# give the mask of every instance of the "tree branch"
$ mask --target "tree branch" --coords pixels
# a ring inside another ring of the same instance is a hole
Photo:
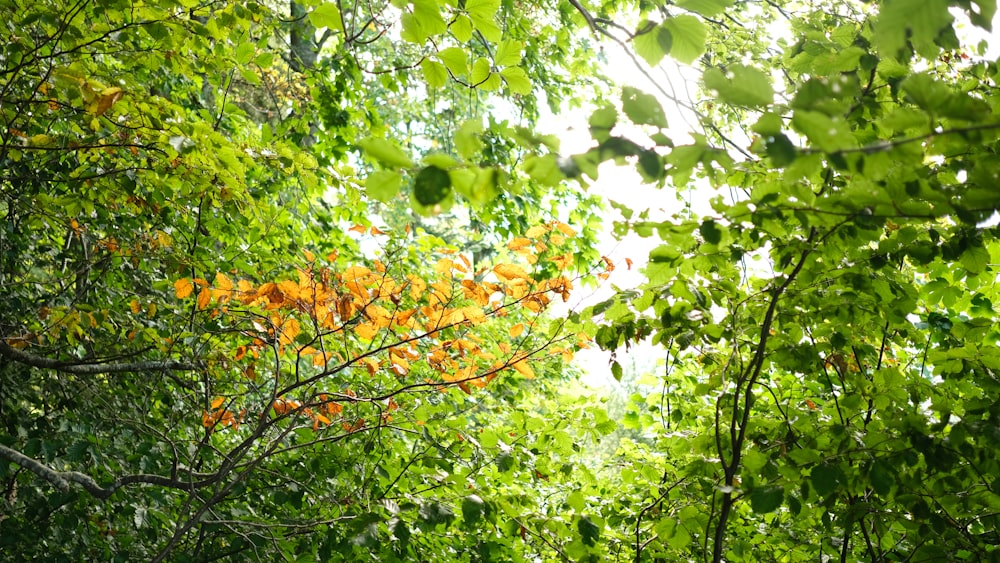
[[[0,355],[14,361],[34,367],[81,375],[90,375],[135,372],[164,371],[193,371],[200,368],[194,363],[173,360],[128,362],[122,363],[87,363],[82,361],[74,362],[61,361],[34,355],[11,347],[5,343],[0,342]]]
[[[0,457],[29,470],[48,482],[61,491],[68,492],[72,483],[79,485],[94,497],[103,500],[108,498],[119,488],[132,484],[150,484],[187,491],[191,491],[214,484],[218,479],[218,475],[212,475],[198,481],[184,481],[156,475],[146,474],[127,475],[117,479],[107,487],[103,487],[95,480],[86,474],[75,471],[57,471],[11,448],[0,445]]]

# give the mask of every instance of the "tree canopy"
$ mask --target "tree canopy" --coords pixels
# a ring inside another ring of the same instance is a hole
[[[240,2],[185,0],[44,0],[0,3],[0,288],[0,551],[12,560],[291,561],[1000,561],[1000,332],[996,323],[1000,157],[999,69],[988,34],[997,8],[992,0],[763,0],[589,1],[441,0]],[[570,109],[584,109],[589,149],[570,155],[539,121]],[[589,188],[614,176],[608,162],[631,168],[658,196],[639,208],[624,184],[605,200]],[[600,253],[603,229],[655,240],[651,253],[618,262]],[[575,309],[576,293],[641,264],[644,283]],[[579,390],[582,369],[620,379],[608,398]],[[610,52],[631,64],[641,83],[615,85],[606,63]],[[582,347],[607,350],[608,366],[573,364]]]

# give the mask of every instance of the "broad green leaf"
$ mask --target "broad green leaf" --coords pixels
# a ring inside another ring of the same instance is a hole
[[[467,159],[473,159],[484,147],[481,137],[483,133],[483,123],[481,119],[469,119],[461,125],[455,135],[454,141],[456,149],[461,157]]]
[[[494,61],[497,66],[513,66],[519,64],[522,58],[523,43],[519,41],[509,40],[503,40],[497,48],[494,57]]]
[[[500,73],[511,92],[524,95],[530,94],[532,90],[532,84],[526,72],[521,67],[508,67],[501,70]]]
[[[678,15],[667,20],[661,25],[670,32],[672,39],[672,45],[669,51],[670,56],[683,63],[691,64],[704,53],[707,34],[705,26],[699,18],[688,15]]]
[[[500,6],[500,0],[467,0],[465,7],[467,12],[475,28],[490,42],[499,42],[502,36],[502,32],[495,22],[494,17]]]
[[[831,493],[846,482],[846,477],[843,471],[839,466],[831,464],[823,463],[812,468],[810,476],[810,481],[814,489],[819,496],[824,497]]]
[[[255,45],[252,43],[242,43],[236,47],[236,60],[239,65],[247,65],[253,58],[255,50]]]
[[[756,488],[749,493],[751,508],[754,513],[760,514],[772,512],[778,509],[781,505],[784,499],[784,489],[780,486],[768,486],[766,487]]]
[[[667,54],[671,52],[673,41],[673,37],[671,31],[663,25],[657,25],[647,32],[639,34],[632,40],[636,51],[650,66],[657,66]],[[642,23],[638,29],[644,29],[652,24],[648,21]]]
[[[343,33],[343,20],[338,5],[334,2],[326,2],[316,7],[308,16],[311,24],[318,29],[329,28]]]
[[[373,137],[369,137],[359,142],[360,147],[371,157],[388,166],[402,168],[409,168],[414,165],[407,154],[393,142],[386,139]]]
[[[725,72],[718,68],[709,68],[704,72],[703,77],[706,87],[716,90],[721,100],[736,105],[755,107],[761,107],[769,105],[773,102],[774,93],[769,80],[765,74],[755,68],[735,65]]]
[[[952,25],[953,18],[949,11],[949,0],[887,0],[881,3],[875,27],[875,42],[884,57],[898,58],[908,38],[918,53],[929,58],[935,58],[940,49],[934,42],[941,30]]]
[[[386,170],[378,170],[369,175],[365,182],[365,188],[368,195],[384,203],[388,202],[398,194],[402,181],[402,177],[398,172]]]
[[[483,516],[485,509],[485,503],[478,495],[472,494],[463,498],[461,508],[464,522],[473,527]]]
[[[449,29],[458,41],[463,43],[468,41],[472,38],[473,32],[473,25],[471,20],[466,14],[458,14],[450,25]]]
[[[441,50],[437,53],[438,56],[452,74],[458,77],[464,76],[468,71],[468,60],[466,51],[460,48],[454,47]]]
[[[984,246],[970,245],[965,250],[960,257],[960,262],[970,274],[979,274],[986,270],[991,261],[990,254]]]
[[[492,70],[492,66],[487,58],[483,57],[479,57],[473,64],[472,71],[470,77],[471,86],[478,86],[484,83],[489,77]]]
[[[856,141],[849,129],[849,125],[843,119],[834,119],[821,113],[812,111],[796,111],[792,119],[792,124],[794,128],[803,134],[816,146],[820,149],[827,152],[833,152],[856,147]]]
[[[438,62],[428,59],[424,59],[421,63],[421,67],[427,84],[432,88],[440,88],[446,84],[448,77],[448,71],[444,65]]]
[[[413,191],[415,199],[421,204],[425,206],[431,206],[442,202],[451,192],[451,180],[448,172],[436,166],[431,165],[423,168],[415,177]]]
[[[601,531],[600,527],[587,515],[580,515],[577,520],[577,530],[586,545],[590,546],[595,544],[600,537]]]
[[[735,0],[679,0],[676,5],[683,9],[694,12],[707,17],[713,17],[722,13],[728,8],[735,4]]]
[[[404,13],[401,19],[403,29],[400,36],[405,40],[415,43],[422,44],[430,37],[445,33],[447,29],[447,25],[441,15],[437,2],[433,0],[412,0],[412,12]]]
[[[622,108],[625,114],[636,124],[648,124],[663,128],[668,127],[665,114],[658,100],[653,96],[635,88],[626,86],[623,90],[622,97]]]

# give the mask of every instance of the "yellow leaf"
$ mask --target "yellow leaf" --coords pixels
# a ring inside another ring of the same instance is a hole
[[[105,89],[88,104],[86,110],[94,116],[101,116],[117,102],[123,97],[123,91],[118,87],[110,87]]]
[[[307,261],[310,262],[314,262],[315,260],[315,256],[312,252],[307,249],[303,249],[303,254]]]
[[[534,379],[535,375],[533,371],[526,361],[523,360],[516,362],[511,366],[518,372],[528,379]]]
[[[572,228],[565,224],[560,222],[555,222],[554,226],[567,237],[571,237],[575,236],[576,232]]]
[[[564,244],[566,238],[559,234],[552,234],[549,238],[549,242],[554,245],[557,246]]]
[[[350,266],[342,274],[344,279],[358,281],[366,280],[372,273],[370,269],[362,266]]]
[[[130,303],[130,308],[133,314],[138,314],[141,310],[141,306],[138,300],[133,299]]]
[[[529,279],[529,276],[525,270],[519,266],[510,264],[500,264],[495,266],[493,270],[496,275],[503,281],[507,281],[515,279],[521,279],[525,280]]]
[[[203,288],[199,293],[197,300],[197,304],[199,309],[205,309],[209,304],[211,300],[211,291],[207,288]]]
[[[222,273],[217,273],[213,284],[215,287],[213,294],[217,297],[220,303],[229,299],[232,295],[233,285],[230,279]]]
[[[362,323],[357,325],[355,329],[355,334],[359,337],[365,340],[373,340],[378,333],[378,327],[368,323]]]
[[[530,238],[536,238],[545,234],[549,231],[548,227],[544,225],[539,225],[529,229],[525,234],[525,237]]]
[[[524,331],[525,327],[523,323],[518,323],[513,326],[509,329],[509,333],[512,338],[516,338],[521,335]]]
[[[301,329],[299,321],[293,318],[288,318],[281,326],[281,330],[280,343],[284,345],[291,344],[300,333]]]
[[[290,280],[285,280],[278,283],[278,287],[287,300],[297,300],[300,294],[299,285],[297,282]]]
[[[245,280],[240,280],[236,286],[241,294],[239,300],[244,303],[247,304],[256,299],[256,293],[252,284]]]
[[[176,297],[182,299],[188,297],[193,291],[194,287],[190,280],[186,278],[178,279],[174,284]]]
[[[470,322],[471,324],[476,325],[480,324],[486,321],[486,316],[480,307],[468,306],[462,309],[466,320]]]
[[[216,409],[220,407],[225,401],[225,397],[220,396],[213,399],[213,400],[211,404],[211,409]]]
[[[513,251],[516,251],[530,245],[531,241],[526,238],[520,237],[514,239],[507,244],[508,248]]]
[[[435,264],[434,269],[436,273],[443,274],[450,274],[455,265],[453,260],[446,258],[442,258]]]

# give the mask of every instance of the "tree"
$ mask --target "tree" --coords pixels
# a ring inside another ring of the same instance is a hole
[[[3,548],[21,559],[288,560],[759,560],[986,561],[998,559],[997,413],[995,309],[997,130],[996,64],[963,39],[959,18],[988,31],[996,9],[990,0],[785,1],[687,0],[669,3],[472,1],[229,3],[52,1],[2,6],[5,50],[0,63],[0,188],[4,225],[0,235],[0,422]],[[658,238],[641,287],[564,318],[549,318],[544,309],[586,280],[605,280],[616,265],[595,250],[599,203],[584,190],[607,160],[634,167],[646,181],[684,197],[716,189],[708,215],[687,207],[666,219],[612,200],[622,218],[615,231]],[[622,360],[640,340],[663,348],[662,382],[613,421],[599,404],[559,394],[572,352],[591,337]],[[588,122],[593,147],[581,155],[560,154],[557,140],[533,130],[540,103],[557,109],[586,101],[596,108]],[[652,83],[609,89],[598,64],[602,46],[624,47]],[[699,98],[680,98],[649,69],[673,59],[700,72]],[[624,439],[611,457],[586,450],[619,425],[642,439]],[[675,103],[698,128],[677,135],[657,97]]]
[[[623,502],[599,508],[630,559],[738,561],[838,559],[876,561],[997,560],[996,449],[990,436],[996,415],[995,228],[989,219],[999,205],[990,178],[997,168],[996,64],[983,57],[987,44],[971,48],[957,39],[956,7],[976,25],[989,30],[995,3],[892,1],[872,4],[844,2],[754,6],[732,2],[687,3],[704,18],[667,14],[644,28],[659,41],[633,39],[646,60],[657,60],[674,48],[666,38],[704,39],[686,58],[701,57],[703,87],[714,97],[693,107],[707,127],[694,143],[678,147],[652,136],[664,149],[646,169],[661,184],[723,187],[706,216],[683,212],[663,221],[644,220],[625,209],[624,228],[663,241],[651,255],[641,296],[623,294],[591,310],[604,315],[596,341],[608,349],[649,337],[670,355],[663,390],[639,401],[635,424],[659,436],[655,444],[621,449]],[[753,27],[773,19],[793,35],[773,44]],[[613,124],[617,112],[611,109],[594,117]],[[641,147],[627,152],[653,160]]]

